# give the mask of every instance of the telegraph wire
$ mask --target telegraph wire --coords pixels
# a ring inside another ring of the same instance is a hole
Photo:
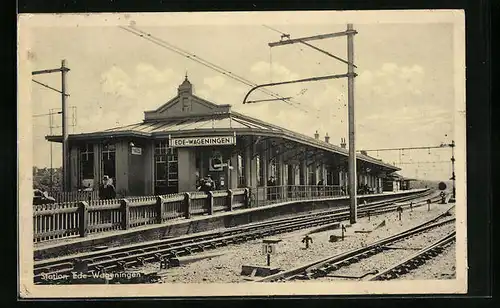
[[[124,27],[119,27],[121,28],[150,41],[160,46],[168,49],[188,58],[220,73],[227,76],[248,86],[256,86],[256,84],[249,80],[235,74],[219,66],[180,48],[173,45],[165,41],[139,29],[130,27],[132,30],[139,32],[140,34],[134,32],[129,29]],[[261,89],[261,91],[269,95],[274,97],[278,100],[281,100],[290,105],[296,108],[297,107],[292,104],[288,98],[283,98],[278,94],[266,89]],[[301,109],[307,113],[308,111],[301,108],[297,109]],[[300,103],[295,102],[295,104],[300,105]],[[157,43],[158,40],[161,44]]]
[[[120,26],[120,28],[130,33],[145,39],[159,46],[167,49],[207,67],[248,86],[256,86],[256,84],[223,68],[204,59],[186,51],[148,33],[133,27],[126,27]],[[290,100],[282,97],[280,95],[266,89],[259,89],[268,95],[272,96],[279,100],[281,100],[293,107],[301,110],[307,113],[309,111],[294,105]],[[300,103],[295,102],[296,105],[300,105]]]

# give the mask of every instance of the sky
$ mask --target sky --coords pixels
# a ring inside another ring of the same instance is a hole
[[[231,104],[235,111],[311,136],[318,130],[321,139],[327,132],[331,143],[339,144],[341,138],[347,138],[347,80],[343,79],[293,84],[267,88],[284,97],[293,96],[292,105],[279,101],[243,105],[242,101],[249,87],[187,58],[130,33],[116,26],[52,26],[30,27],[29,56],[32,68],[36,70],[60,67],[61,59],[66,59],[70,71],[67,76],[70,106],[76,106],[76,125],[70,128],[70,133],[92,132],[142,121],[146,110],[154,110],[174,97],[186,74],[194,87],[194,94],[217,104]],[[454,60],[453,23],[360,23],[353,26],[358,32],[354,39],[354,49],[356,69],[355,92],[356,149],[369,149],[432,146],[450,142],[454,137]],[[157,26],[134,24],[136,28],[258,84],[343,73],[347,71],[346,65],[304,45],[296,44],[270,48],[268,43],[280,40],[281,34],[268,28],[273,28],[297,38],[346,30],[346,24],[332,22],[308,23],[296,19],[289,23],[275,22],[271,18],[265,23],[238,23],[237,19],[230,25],[204,24]],[[451,176],[450,148],[412,151],[368,152],[373,156],[401,166],[401,175],[426,179],[446,180]],[[33,164],[38,167],[50,166],[50,144],[44,137],[50,134],[49,116],[39,116],[61,106],[60,94],[32,82],[33,144],[34,149]],[[309,43],[347,60],[346,37],[313,41]],[[60,89],[60,74],[35,76],[35,80]],[[61,166],[61,145],[53,144],[52,166]],[[262,92],[254,91],[248,99],[253,100],[271,98]],[[54,126],[60,126],[61,116],[53,116]],[[52,128],[53,134],[61,134],[61,128]],[[70,113],[70,125],[73,117]]]

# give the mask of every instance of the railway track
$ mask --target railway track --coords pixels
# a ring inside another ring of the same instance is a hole
[[[381,280],[388,280],[395,279],[421,266],[428,260],[437,256],[456,240],[456,230],[446,235],[442,238],[419,251],[415,254],[402,260],[391,266],[385,270],[377,274],[369,279],[370,281]]]
[[[345,208],[342,208],[319,213],[304,215],[258,223],[200,235],[192,235],[182,238],[168,239],[150,243],[145,243],[77,255],[35,262],[34,274],[35,284],[43,281],[42,277],[50,274],[61,275],[67,275],[73,271],[93,272],[124,271],[134,266],[142,266],[149,262],[158,262],[162,268],[167,268],[175,258],[246,241],[273,235],[326,224],[347,219],[349,215]],[[415,207],[424,205],[433,193],[428,191],[414,196],[398,198],[390,201],[382,201],[360,205],[359,216],[374,215],[393,211],[399,206],[408,206],[411,201]],[[434,195],[431,200],[436,201],[440,198]]]
[[[444,225],[450,224],[455,222],[455,218],[444,219],[453,207],[452,207],[436,217],[421,224],[399,233],[380,240],[366,246],[349,251],[333,256],[319,260],[282,272],[256,280],[254,282],[272,282],[296,280],[309,280],[327,277],[331,273],[345,267],[383,252],[386,245],[392,244],[416,235],[420,233],[426,232]],[[396,264],[394,267],[395,272],[406,265]],[[388,273],[389,277],[392,272],[389,268]],[[432,251],[436,251],[440,248],[436,248]],[[367,274],[378,274],[373,272]],[[412,262],[409,259],[404,261]],[[381,279],[387,276],[380,276]],[[364,278],[362,276],[354,278]]]

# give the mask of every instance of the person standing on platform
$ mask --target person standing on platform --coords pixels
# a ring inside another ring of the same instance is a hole
[[[201,183],[200,190],[206,192],[207,192],[215,190],[215,184],[210,175],[206,177],[201,181]]]
[[[323,195],[324,185],[324,180],[322,179],[317,183],[318,189],[318,193],[319,195]]]
[[[117,198],[116,197],[116,192],[115,188],[106,174],[103,178],[102,183],[99,188],[99,196],[100,200],[104,200]]]
[[[209,191],[213,191],[216,190],[216,186],[217,186],[215,182],[210,175],[208,175],[207,180],[209,184]]]

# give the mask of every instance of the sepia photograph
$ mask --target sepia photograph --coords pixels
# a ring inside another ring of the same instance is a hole
[[[22,298],[103,297],[143,297],[310,295],[463,294],[467,292],[467,231],[465,87],[465,17],[462,10],[330,11],[68,14],[21,14],[18,18],[18,202],[19,291]]]

